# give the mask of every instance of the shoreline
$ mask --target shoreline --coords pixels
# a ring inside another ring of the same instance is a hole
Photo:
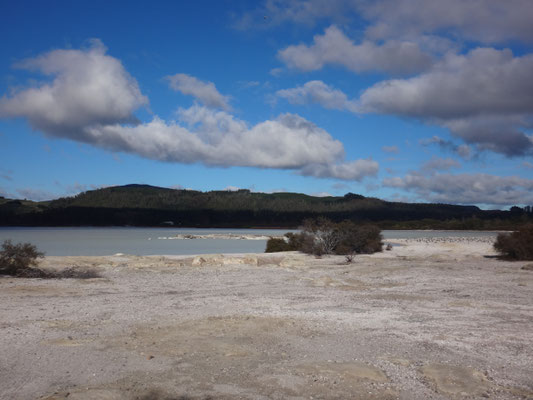
[[[383,239],[383,251],[372,254],[359,254],[355,257],[369,257],[380,258],[383,254],[386,257],[393,255],[397,256],[408,251],[412,256],[426,256],[432,253],[445,251],[448,252],[453,249],[459,255],[466,255],[473,254],[471,250],[475,250],[477,253],[484,252],[489,256],[497,255],[492,246],[495,240],[492,236],[463,236],[459,237],[440,237],[418,238],[399,238]],[[152,257],[185,258],[204,256],[212,256],[216,255],[232,257],[243,256],[259,256],[297,254],[307,256],[306,254],[297,251],[268,253],[264,252],[217,252],[181,254],[149,254],[145,255],[121,253],[116,253],[104,255],[47,256],[56,258],[67,257],[93,257],[97,258],[121,256],[132,257]],[[178,238],[159,239],[161,240],[196,240],[213,239],[212,235],[197,235],[200,236],[208,236],[210,237]],[[388,243],[394,246],[395,252],[385,250]],[[324,255],[324,257],[344,257],[343,255]],[[265,240],[263,239],[242,239],[235,237],[234,240]]]
[[[218,234],[178,234],[174,236],[166,237],[158,237],[157,240],[183,240],[208,239],[231,240],[267,240],[271,238],[283,238],[283,235],[275,235],[267,236],[269,235],[251,234],[240,234],[224,233]],[[148,239],[151,240],[151,238]]]

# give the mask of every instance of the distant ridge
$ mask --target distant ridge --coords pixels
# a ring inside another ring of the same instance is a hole
[[[395,229],[506,229],[517,224],[533,221],[533,213],[514,206],[511,211],[491,210],[482,210],[475,206],[464,206],[444,204],[391,202],[352,193],[341,196],[317,197],[299,193],[257,193],[244,189],[236,191],[215,191],[203,192],[191,190],[165,188],[143,184],[130,184],[87,191],[74,196],[43,202],[0,198],[0,226],[161,226],[196,227],[272,227],[297,228],[304,219],[322,216],[338,221],[348,219],[356,221],[377,223],[384,228]]]

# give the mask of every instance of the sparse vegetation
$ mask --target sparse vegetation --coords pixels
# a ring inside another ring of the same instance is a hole
[[[503,256],[510,259],[517,260],[533,260],[533,224],[529,224],[518,229],[517,231],[510,233],[499,234],[494,245],[495,250]]]
[[[0,274],[4,275],[21,276],[36,275],[40,274],[33,267],[38,265],[38,259],[44,257],[44,253],[37,250],[36,246],[35,246],[30,243],[24,243],[14,244],[9,240],[5,240],[2,244],[2,249],[0,252]]]
[[[339,223],[335,223],[323,217],[313,220],[305,220],[301,233],[295,234],[294,233],[286,234],[286,239],[270,239],[267,243],[267,252],[298,250],[308,254],[312,254],[319,257],[323,255],[331,254],[346,255],[346,262],[352,262],[355,254],[368,254],[381,251],[383,246],[381,232],[378,226],[367,224],[360,225],[350,221],[344,221]]]
[[[171,396],[165,394],[160,390],[156,390],[154,389],[141,396],[136,396],[131,399],[134,400],[192,400],[196,398],[194,398],[187,395]],[[195,399],[201,400],[213,400],[212,396],[206,396],[199,398],[201,397]]]
[[[285,238],[270,238],[267,242],[265,253],[289,251],[298,251],[302,248],[302,244],[304,237],[302,234],[297,234],[291,232],[284,234]]]
[[[354,260],[355,254],[351,253],[346,255],[345,256],[345,260],[347,264],[349,264],[353,262]]]
[[[102,277],[100,273],[94,269],[70,267],[60,271],[50,273],[49,278],[54,279],[93,279]]]
[[[282,238],[270,238],[267,242],[265,253],[269,253],[275,252],[292,251],[288,242]]]
[[[339,223],[335,229],[338,233],[340,239],[338,244],[333,251],[337,254],[371,254],[377,252],[381,252],[383,245],[381,231],[378,226],[369,224],[360,225],[350,221],[345,221],[340,223]]]
[[[44,257],[44,253],[38,250],[35,245],[28,243],[13,244],[10,240],[5,240],[2,245],[2,249],[0,252],[0,275],[7,275],[16,277],[27,278],[60,279],[65,279],[69,278],[78,279],[89,279],[102,277],[96,270],[71,267],[60,271],[46,271],[37,267],[39,259]]]

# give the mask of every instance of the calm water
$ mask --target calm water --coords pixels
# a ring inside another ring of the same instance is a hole
[[[82,255],[86,256],[109,255],[120,253],[138,255],[172,254],[176,255],[226,253],[250,253],[263,252],[266,245],[266,240],[195,239],[191,240],[173,240],[157,239],[163,237],[169,237],[179,234],[193,234],[198,235],[220,233],[250,234],[261,235],[281,235],[289,230],[241,229],[197,229],[161,228],[125,228],[121,227],[111,228],[10,228],[0,228],[0,242],[10,238],[14,243],[23,242],[29,242],[34,244],[42,251],[51,256]],[[442,231],[383,231],[384,239],[405,238],[471,236],[497,236],[496,232]]]

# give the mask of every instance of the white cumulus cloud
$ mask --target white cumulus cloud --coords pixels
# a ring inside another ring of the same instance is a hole
[[[174,75],[166,77],[171,88],[186,95],[191,95],[205,105],[209,107],[219,108],[225,110],[229,110],[232,108],[229,104],[229,97],[221,94],[216,88],[215,83],[200,80],[193,76],[181,73],[179,73]]]
[[[394,37],[410,37],[439,32],[445,32],[450,36],[458,36],[482,43],[498,43],[516,39],[526,42],[533,42],[533,25],[531,21],[533,14],[533,3],[529,0],[419,0],[374,0],[354,2],[359,4],[358,10],[372,23],[367,30],[367,37],[379,39]]]
[[[488,48],[476,48],[464,55],[450,54],[437,64],[428,72],[412,78],[387,80],[378,83],[365,91],[361,97],[362,106],[371,111],[377,111],[416,117],[428,117],[440,119],[449,119],[492,114],[510,115],[530,113],[533,105],[533,55],[515,57],[509,49],[499,50]]]
[[[142,95],[137,83],[128,73],[118,59],[106,55],[106,49],[100,41],[94,40],[91,47],[85,50],[55,50],[34,58],[26,60],[16,65],[19,68],[38,71],[45,75],[52,77],[52,81],[43,81],[32,87],[16,91],[9,96],[0,97],[0,117],[25,117],[34,129],[42,131],[52,136],[71,138],[84,141],[83,135],[87,126],[103,125],[136,121],[132,112],[141,106],[148,104],[147,98]]]
[[[284,114],[273,120],[268,120],[250,127],[244,122],[225,112],[196,105],[179,111],[182,124],[175,122],[168,123],[156,117],[150,122],[131,127],[118,124],[91,128],[88,133],[93,139],[95,144],[110,150],[131,152],[147,158],[171,162],[190,163],[200,163],[210,166],[237,166],[286,169],[295,170],[303,175],[316,177],[360,180],[367,176],[374,176],[379,164],[371,162],[372,167],[368,169],[367,160],[344,162],[344,149],[342,143],[334,139],[327,132],[301,117],[293,114]]]
[[[533,142],[531,137],[526,134],[524,130],[533,127],[533,55],[515,57],[509,49],[499,50],[488,48],[476,48],[464,55],[449,54],[429,71],[418,76],[407,79],[393,79],[380,82],[364,91],[360,98],[360,110],[364,112],[373,112],[418,118],[445,126],[456,136],[472,144],[511,156],[529,154],[533,153]]]
[[[218,108],[229,109],[226,97],[220,95],[213,84],[200,81],[188,75],[180,74],[167,78],[176,89],[196,97],[209,107],[196,104],[189,108],[178,110],[179,121],[165,121],[156,116],[151,121],[142,123],[134,118],[133,111],[149,102],[141,93],[137,83],[126,71],[119,60],[107,55],[105,47],[96,40],[87,50],[56,50],[23,62],[19,67],[34,69],[53,77],[52,82],[42,82],[34,87],[22,89],[0,99],[0,117],[25,117],[32,127],[49,135],[87,143],[107,150],[132,153],[149,159],[180,163],[200,163],[207,166],[229,167],[234,166],[285,169],[308,176],[349,180],[360,180],[367,176],[375,176],[378,166],[377,162],[366,160],[346,161],[342,143],[311,122],[297,115],[287,114],[252,125]]]
[[[290,46],[278,52],[278,57],[290,67],[304,71],[319,70],[328,64],[341,65],[355,72],[381,71],[396,74],[409,74],[427,69],[432,63],[431,57],[422,51],[417,43],[412,41],[399,41],[392,39],[380,44],[365,40],[357,45],[351,40],[336,26],[329,26],[323,35],[315,35],[313,44],[309,46],[302,44]]]
[[[328,109],[332,109],[356,111],[356,106],[355,102],[349,100],[345,94],[341,91],[333,88],[323,82],[318,80],[310,81],[301,86],[293,88],[280,90],[276,91],[277,96],[285,98],[292,104],[296,104],[300,105],[312,103],[317,103]]]

